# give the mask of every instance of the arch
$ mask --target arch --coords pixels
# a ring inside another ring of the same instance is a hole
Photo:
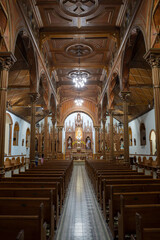
[[[152,129],[150,132],[149,136],[150,146],[150,154],[152,155],[156,155],[156,149],[157,151],[156,144],[156,134],[155,130]]]
[[[53,117],[57,116],[56,115],[56,102],[53,92],[50,97],[50,102],[49,100],[50,105],[50,109],[52,113],[52,115],[55,115]]]
[[[94,127],[95,125],[96,127],[96,123],[95,120],[93,116],[88,110],[83,107],[83,109],[79,108],[77,110],[77,106],[76,108],[71,108],[65,113],[61,122],[62,122],[62,125],[64,125],[65,119],[71,114],[77,112],[81,112],[86,114],[92,119]]]
[[[146,144],[146,130],[145,125],[146,124],[142,123],[140,125],[140,144],[141,146],[145,146]]]
[[[128,91],[129,87],[129,76],[132,59],[137,51],[136,52],[135,47],[137,43],[139,38],[141,38],[142,39],[141,44],[143,45],[144,42],[144,47],[145,49],[143,55],[146,53],[147,45],[146,37],[143,30],[140,26],[133,26],[131,30],[128,38],[125,45],[124,50],[122,54],[121,65],[121,80],[120,87],[121,85],[121,90],[126,91]],[[147,64],[144,59],[144,64],[146,64],[147,66]],[[143,56],[141,57],[143,58]]]
[[[114,108],[114,102],[115,96],[119,96],[120,89],[120,85],[119,76],[117,72],[114,72],[112,75],[109,85],[109,94],[108,92],[109,96],[109,102],[108,106],[109,105],[108,107],[111,109]]]
[[[129,146],[132,146],[132,130],[130,126],[128,131],[129,135]]]
[[[42,70],[40,77],[40,80],[38,86],[38,91],[40,95],[43,102],[44,108],[48,108],[50,103],[49,100],[50,100],[49,97],[49,93],[48,95],[49,91],[49,86],[46,75]]]
[[[11,150],[12,136],[12,131],[13,121],[11,115],[8,113],[6,113],[6,119],[5,134],[5,152],[8,156],[9,155],[11,154]]]
[[[30,147],[30,130],[31,129],[27,128],[26,133],[26,146],[27,148]]]
[[[18,146],[19,138],[19,126],[18,122],[15,122],[14,128],[13,139],[13,144],[14,146]]]
[[[107,117],[106,116],[106,115],[108,103],[108,99],[107,92],[105,92],[105,94],[103,98],[102,105],[102,119]]]
[[[30,74],[30,88],[31,92],[37,92],[38,90],[38,75],[39,77],[38,70],[38,60],[36,52],[34,46],[34,44],[29,34],[29,33],[25,27],[21,27],[17,30],[16,35],[13,49],[15,54],[16,49],[16,44],[20,37],[24,45],[27,58],[25,59],[28,61]],[[18,61],[17,62],[18,64]]]

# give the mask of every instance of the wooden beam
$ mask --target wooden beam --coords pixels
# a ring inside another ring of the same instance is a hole
[[[130,83],[129,88],[153,88],[153,84],[131,84]]]
[[[30,86],[28,85],[22,85],[24,86],[20,85],[9,85],[8,88],[8,90],[13,90],[11,89],[18,90],[23,90],[30,89]]]
[[[40,29],[40,46],[42,47],[43,44],[48,40],[53,38],[64,39],[83,38],[112,38],[118,41],[119,41],[119,39],[120,31],[118,27],[114,26],[97,27],[93,26],[95,27],[84,27],[80,28],[74,27],[66,28],[68,27],[45,27]]]

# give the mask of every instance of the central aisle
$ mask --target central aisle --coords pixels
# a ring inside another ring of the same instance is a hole
[[[75,165],[74,168],[69,188],[65,204],[57,235],[56,240],[108,240],[113,239],[109,235],[105,222],[99,209],[99,207],[93,191],[93,189],[88,177],[84,165]]]

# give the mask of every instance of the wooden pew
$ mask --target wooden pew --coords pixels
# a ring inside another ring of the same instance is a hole
[[[150,213],[150,216],[154,216],[154,213],[158,212],[160,215],[160,204],[149,204],[131,205],[125,205],[125,203],[122,195],[121,194],[120,207],[120,213],[118,213],[118,238],[119,240],[123,240],[125,239],[125,235],[128,235],[135,234],[136,230],[136,223],[135,219],[136,213],[143,214]]]
[[[12,178],[4,178],[1,180],[5,183],[10,182],[8,183],[13,182],[17,182],[22,183],[20,182],[37,183],[35,182],[39,183],[39,182],[41,183],[41,187],[43,188],[45,184],[46,183],[50,184],[50,187],[56,187],[59,182],[59,190],[58,190],[60,202],[60,208],[62,208],[62,206],[64,198],[64,183],[63,178],[59,177],[40,177],[42,178],[36,177],[14,177]],[[0,183],[1,185],[1,181]]]
[[[156,211],[151,215],[150,216],[150,212],[145,212],[147,213],[143,214],[136,213],[136,239],[139,240],[151,240],[149,239],[159,240],[160,238],[160,229],[159,216],[160,212]]]
[[[105,195],[106,197],[106,185],[110,185],[111,187],[111,185],[122,184],[135,184],[152,183],[160,183],[160,179],[153,179],[152,176],[129,176],[125,175],[127,176],[119,177],[120,176],[113,178],[111,177],[110,179],[109,176],[107,180],[107,178],[103,179],[103,183],[100,186],[99,192],[100,198],[100,204],[103,210],[103,200]]]
[[[25,236],[25,240],[46,240],[46,223],[44,222],[43,211],[43,203],[41,203],[38,213],[35,215],[18,215],[18,212],[17,215],[0,215],[0,235],[1,239],[9,240],[14,239],[16,239],[17,235],[17,233],[23,229],[24,231]]]
[[[111,231],[114,237],[115,230],[114,225],[114,217],[117,217],[120,210],[120,197],[122,194],[126,205],[130,205],[149,204],[160,204],[160,191],[158,192],[153,192],[147,191],[149,192],[138,192],[120,193],[113,193],[109,201],[109,226]],[[106,217],[106,214],[105,215]]]
[[[108,204],[109,204],[110,194],[110,186],[112,186],[114,190],[115,189],[117,186],[119,190],[120,189],[122,185],[122,192],[129,191],[127,192],[136,191],[138,190],[134,190],[134,185],[136,189],[138,184],[140,186],[138,187],[142,190],[144,185],[144,188],[147,183],[149,185],[158,184],[158,186],[159,186],[160,182],[160,179],[119,179],[118,181],[116,180],[108,180],[103,182],[103,192],[102,209],[104,205],[105,207],[107,203]],[[156,190],[153,189],[153,191],[155,191],[160,190],[159,187],[157,187],[155,187]],[[150,188],[151,190],[149,191],[152,191],[152,187]],[[115,185],[115,188],[114,187]],[[142,185],[142,188],[141,187]],[[125,189],[127,190],[124,190]]]
[[[103,173],[103,172],[100,174],[98,173],[94,180],[94,183],[93,184],[96,190],[96,193],[97,197],[101,188],[101,185],[104,179],[107,178],[111,178],[113,174],[114,177],[115,175],[117,179],[119,175],[119,179],[122,175],[125,176],[145,176],[144,173],[138,173],[135,171],[110,171],[112,172]]]
[[[44,220],[50,227],[50,235],[52,240],[54,236],[54,228],[55,230],[54,223],[54,212],[53,197],[53,193],[51,190],[51,196],[47,198],[32,198],[26,197],[28,198],[22,197],[0,197],[0,215],[18,215],[25,215],[23,216],[31,215],[35,215],[38,213],[40,204],[43,203],[43,210],[44,208],[43,215]]]
[[[62,207],[62,202],[60,198],[61,198],[60,193],[59,183],[55,182],[57,183],[43,182],[0,182],[0,189],[5,188],[3,189],[8,188],[26,188],[24,189],[30,188],[35,189],[39,188],[43,190],[44,189],[53,189],[55,188],[57,193],[57,188],[58,190],[58,207],[55,204],[56,210],[56,217],[58,222],[59,215],[61,211]],[[58,212],[57,210],[58,209]]]
[[[59,206],[58,196],[57,189],[53,188],[54,189],[48,188],[43,189],[39,188],[0,188],[0,197],[6,197],[15,198],[19,197],[28,198],[45,198],[50,197],[53,205],[54,205],[54,225],[55,227],[53,229],[56,227],[57,227],[59,218],[60,211]],[[52,212],[52,208],[51,206],[51,210]],[[52,222],[52,219],[51,220]]]

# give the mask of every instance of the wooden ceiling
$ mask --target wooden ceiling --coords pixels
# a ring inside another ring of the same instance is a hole
[[[75,98],[80,97],[85,101],[90,101],[96,105],[98,104],[104,84],[107,78],[107,72],[113,58],[113,53],[119,46],[119,36],[121,21],[125,12],[123,10],[124,6],[122,0],[43,0],[31,0],[35,15],[38,23],[40,36],[40,49],[45,57],[48,69],[54,73],[53,83],[56,88],[58,103],[61,104],[69,100],[74,101]],[[8,103],[12,107],[11,111],[29,121],[31,113],[30,102],[30,93],[34,87],[30,78],[31,67],[33,68],[32,48],[28,50],[30,43],[26,41],[25,36],[19,36],[16,46],[15,53],[17,61],[11,70],[9,76]],[[129,103],[130,121],[153,107],[153,94],[151,74],[151,70],[149,66],[143,58],[145,51],[145,46],[142,34],[138,34],[135,40],[130,61],[130,69],[128,75],[129,86],[131,93]],[[37,103],[36,121],[40,120],[46,112],[47,108],[47,97],[48,89],[40,80],[40,86],[39,90],[41,96]],[[115,85],[112,92],[113,102],[113,106],[118,114],[123,114],[122,101],[119,96],[120,88],[120,79]],[[87,81],[85,85],[82,89],[78,89],[74,86],[71,75],[78,70],[87,74]],[[117,118],[122,121],[122,117]]]
[[[79,96],[85,99],[91,100],[97,103],[100,95],[103,83],[106,73],[105,69],[110,59],[112,47],[116,44],[117,40],[116,37],[120,31],[116,24],[122,3],[120,0],[111,1],[107,0],[88,0],[83,1],[81,0],[77,1],[73,0],[68,1],[66,0],[53,1],[47,0],[48,1],[36,0],[36,5],[39,9],[41,26],[40,32],[42,49],[47,50],[49,61],[51,66],[54,70],[57,77],[57,92],[59,95],[61,102],[70,99],[74,99]],[[75,88],[70,76],[73,71],[82,71],[87,72],[89,76],[85,87],[80,91]]]

